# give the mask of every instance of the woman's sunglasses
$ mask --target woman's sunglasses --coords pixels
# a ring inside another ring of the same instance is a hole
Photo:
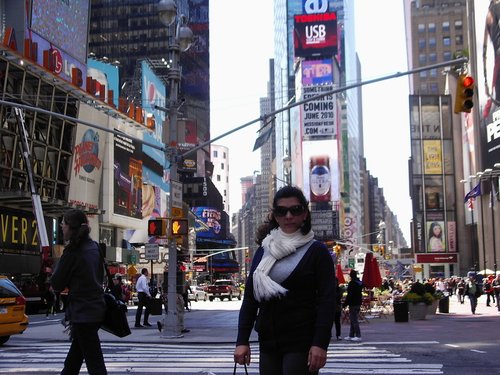
[[[290,207],[278,206],[273,209],[273,211],[274,215],[278,217],[282,217],[286,216],[288,211],[294,216],[299,216],[304,213],[305,209],[304,206],[300,205],[295,205]]]

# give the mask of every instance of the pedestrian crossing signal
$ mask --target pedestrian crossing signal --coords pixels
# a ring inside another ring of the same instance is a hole
[[[148,236],[165,237],[167,233],[166,232],[167,222],[166,218],[157,218],[149,220],[148,221]]]
[[[188,225],[188,220],[186,219],[172,219],[171,222],[171,235],[174,236],[180,236],[187,235],[188,233],[189,226]]]
[[[456,91],[454,112],[457,113],[463,112],[470,113],[474,103],[473,104],[474,88],[475,84],[474,79],[470,76],[465,74],[461,74],[458,78],[457,83],[457,87]]]

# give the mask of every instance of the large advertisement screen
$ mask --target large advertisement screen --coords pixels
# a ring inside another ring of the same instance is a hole
[[[88,25],[90,2],[89,0],[32,0],[31,19],[31,29],[53,44],[81,62],[85,62],[87,57],[87,47]]]
[[[303,57],[324,56],[326,57],[335,55],[337,52],[337,16],[335,12],[329,12],[325,13],[303,14],[294,16],[294,47],[295,57]]]

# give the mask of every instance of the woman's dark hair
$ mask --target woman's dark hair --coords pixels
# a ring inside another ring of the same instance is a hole
[[[443,230],[442,225],[437,222],[432,222],[430,227],[429,230],[429,236],[428,238],[436,237],[441,239]],[[439,227],[440,228],[440,232],[438,236],[437,237],[434,233],[434,229],[435,227]]]
[[[69,227],[71,234],[69,241],[69,247],[74,248],[79,248],[81,244],[89,239],[90,229],[88,222],[88,218],[83,211],[76,209],[69,209],[63,216],[63,220],[65,224]]]
[[[301,189],[295,186],[287,185],[278,190],[275,195],[273,200],[273,204],[272,209],[276,208],[280,199],[293,197],[297,198],[300,204],[304,207],[307,212],[307,215],[301,228],[301,233],[305,235],[311,230],[311,217],[309,209],[309,203],[303,193]],[[256,243],[260,246],[264,238],[274,229],[278,228],[279,226],[278,222],[275,219],[272,210],[271,210],[265,223],[260,226],[257,230],[256,237]]]

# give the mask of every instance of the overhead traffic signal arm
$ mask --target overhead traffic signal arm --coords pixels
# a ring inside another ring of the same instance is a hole
[[[454,112],[457,113],[463,112],[470,113],[472,108],[474,104],[473,100],[475,88],[475,80],[471,76],[464,74],[460,74],[457,80],[457,86],[456,90],[455,101]]]

